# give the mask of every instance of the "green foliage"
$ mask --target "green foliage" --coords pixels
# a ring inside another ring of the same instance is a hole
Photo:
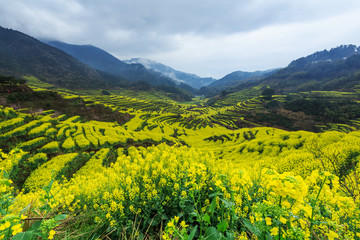
[[[59,144],[57,141],[53,141],[49,143],[48,143],[42,147],[39,151],[47,153],[55,153],[60,151]]]
[[[347,133],[336,132],[314,133],[302,131],[292,132],[261,126],[257,124],[294,128],[296,110],[283,109],[284,105],[301,98],[301,94],[286,98],[280,95],[274,95],[272,101],[265,101],[258,97],[230,106],[204,107],[204,102],[183,104],[166,101],[143,100],[113,95],[109,96],[96,95],[73,99],[74,106],[91,105],[97,101],[123,114],[130,112],[134,117],[124,125],[114,122],[86,121],[79,116],[56,116],[57,112],[50,111],[37,115],[24,114],[14,110],[1,108],[0,116],[6,126],[0,136],[9,147],[0,152],[0,168],[7,171],[12,182],[5,180],[0,182],[2,200],[1,211],[9,211],[18,214],[30,204],[26,211],[27,217],[42,217],[31,222],[25,220],[17,228],[13,238],[35,236],[48,239],[51,230],[56,231],[55,238],[64,239],[79,236],[84,239],[124,239],[128,238],[199,239],[280,239],[332,238],[359,239],[355,234],[359,229],[359,180],[360,135],[353,121],[353,132]],[[358,106],[352,102],[340,102],[326,100],[337,107]],[[55,216],[65,214],[72,219],[61,225]],[[9,228],[16,226],[22,219],[13,217]],[[313,98],[321,96],[329,98],[331,93],[312,93]],[[0,228],[5,227],[6,218],[1,215]],[[257,128],[239,128],[246,124]],[[9,124],[19,118],[24,119],[15,124]],[[349,125],[333,124],[343,128]],[[227,100],[230,94],[225,95],[224,104]],[[20,151],[16,146],[27,152]]]
[[[103,90],[102,89],[101,94],[106,95],[112,95],[110,94],[112,93],[107,90]]]
[[[274,95],[275,91],[275,90],[271,88],[267,88],[263,90],[261,95],[262,95],[265,100],[270,100],[272,99],[272,95]]]
[[[17,79],[14,77],[10,76],[6,76],[0,75],[0,85],[3,84],[13,85],[20,84],[25,84],[26,82],[26,80],[22,79]]]
[[[296,112],[303,112],[306,114],[318,117],[323,121],[335,123],[346,123],[349,119],[353,119],[360,118],[360,104],[354,101],[339,101],[333,102],[325,100],[315,100],[299,99],[295,99],[285,103],[284,108]]]

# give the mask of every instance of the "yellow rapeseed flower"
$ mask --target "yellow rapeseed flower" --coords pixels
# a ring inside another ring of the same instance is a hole
[[[22,232],[22,229],[21,224],[18,224],[14,225],[11,229],[13,230],[12,234],[15,235],[18,233]]]
[[[270,234],[273,236],[277,236],[278,234],[278,229],[279,231],[278,227],[274,227],[270,230]]]
[[[54,235],[55,235],[56,231],[52,230],[50,230],[48,239],[53,239]]]
[[[272,223],[272,222],[271,218],[267,217],[265,219],[266,225],[271,225]]]
[[[328,239],[331,240],[333,240],[338,237],[338,234],[331,230],[330,230],[328,235]]]
[[[185,221],[182,221],[180,224],[180,226],[183,228],[185,228],[189,225],[186,225]]]
[[[173,221],[171,221],[166,225],[169,227],[174,227]]]
[[[281,223],[286,224],[287,221],[286,218],[285,218],[281,216],[279,220],[281,221],[279,222],[283,222]]]
[[[10,222],[7,221],[4,225],[5,227],[5,229],[10,227],[11,226]]]

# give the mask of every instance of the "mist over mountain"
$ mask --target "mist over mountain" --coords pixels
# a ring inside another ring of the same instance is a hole
[[[78,45],[70,44],[58,41],[53,41],[43,40],[48,44],[57,48],[69,54],[84,63],[94,68],[114,75],[119,76],[129,81],[146,82],[150,83],[152,85],[163,85],[175,86],[176,82],[170,78],[162,75],[156,72],[152,72],[146,69],[143,65],[136,63],[129,64],[118,59],[112,55],[105,51],[97,47],[90,45]]]
[[[124,62],[131,64],[140,64],[144,66],[145,68],[161,73],[162,75],[170,78],[173,79],[179,83],[184,83],[189,85],[194,88],[200,88],[204,86],[206,86],[215,81],[217,80],[215,79],[210,77],[206,78],[200,77],[194,74],[182,72],[174,69],[168,66],[158,62],[151,60],[143,58],[133,58]]]

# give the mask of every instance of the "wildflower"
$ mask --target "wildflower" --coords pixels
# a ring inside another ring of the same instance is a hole
[[[171,228],[175,226],[174,225],[172,221],[171,221],[169,222],[168,222],[167,226]]]
[[[279,222],[283,222],[281,223],[286,224],[287,221],[286,218],[285,218],[281,216],[279,220],[281,221]]]
[[[272,222],[271,218],[267,217],[265,219],[266,225],[271,225],[272,223]]]
[[[50,230],[48,239],[53,239],[54,235],[55,235],[56,231],[52,230]]]
[[[1,224],[3,225],[0,225],[0,231],[2,231],[6,229],[5,224]]]
[[[330,230],[328,235],[328,239],[331,240],[333,240],[338,237],[338,234],[331,230]]]
[[[18,224],[14,225],[11,229],[13,230],[12,234],[15,235],[18,233],[22,232],[22,229],[21,224]]]
[[[185,228],[189,225],[186,225],[185,221],[182,221],[180,224],[180,226],[183,228]]]
[[[94,220],[96,223],[102,222],[101,221],[100,217],[96,216]]]
[[[7,221],[4,225],[5,227],[5,229],[10,227],[11,226],[10,222]]]
[[[278,234],[278,227],[274,227],[270,230],[270,234],[273,236],[277,236]]]

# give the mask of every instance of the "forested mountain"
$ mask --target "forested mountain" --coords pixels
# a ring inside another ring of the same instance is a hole
[[[69,54],[80,61],[94,68],[114,75],[119,76],[129,81],[136,82],[146,82],[152,85],[165,85],[174,86],[176,85],[174,80],[166,76],[164,76],[156,72],[148,71],[143,65],[136,63],[128,64],[118,59],[112,55],[105,51],[97,47],[90,45],[78,45],[70,44],[58,41],[49,41],[43,40],[48,44],[57,48]]]
[[[356,54],[329,59],[325,53],[295,61],[288,66],[266,77],[237,71],[225,77],[224,82],[238,81],[239,85],[226,88],[213,98],[193,97],[186,91],[170,85],[151,86],[149,82],[129,82],[92,68],[60,50],[47,45],[19,32],[0,28],[0,239],[172,239],[360,239],[360,186],[359,182],[360,134],[360,104],[359,99],[360,55]],[[104,69],[114,60],[90,46],[89,52],[98,53]],[[332,91],[312,91],[316,89],[350,90],[348,92]],[[33,75],[26,80],[20,78],[25,75]],[[96,62],[95,54],[88,58]],[[192,90],[188,85],[178,85]],[[57,88],[45,82],[62,87]]]
[[[209,85],[208,87],[214,87],[225,88],[234,86],[247,82],[257,80],[262,77],[263,77],[277,70],[273,70],[259,71],[251,72],[237,71],[233,72],[214,82]]]
[[[133,58],[129,60],[124,61],[131,64],[132,64],[136,63],[141,64],[148,69],[151,70],[161,73],[164,76],[166,76],[180,83],[184,83],[189,85],[194,88],[200,88],[204,86],[206,86],[215,81],[216,81],[216,79],[209,77],[206,78],[200,77],[194,74],[182,72],[174,69],[161,63],[152,60],[141,58]]]
[[[291,62],[287,67],[270,71],[249,73],[247,72],[235,72],[230,74],[219,80],[214,82],[208,86],[200,89],[199,94],[203,94],[207,96],[214,96],[225,91],[229,93],[240,91],[253,91],[254,88],[259,94],[259,89],[267,87],[275,89],[277,94],[306,91],[352,91],[359,88],[360,76],[360,48],[354,45],[343,45],[338,47],[327,50],[320,51],[305,57],[300,58]],[[261,72],[263,75],[258,76]]]
[[[360,79],[360,56],[358,48],[352,44],[348,46],[342,46],[332,49],[329,51],[325,50],[296,60],[290,63],[287,67],[280,70],[264,79],[263,83],[269,85],[273,88],[279,91],[290,92],[320,90],[331,91],[329,90],[349,91],[353,90],[359,83]]]
[[[290,67],[297,67],[299,68],[303,67],[308,64],[316,64],[322,62],[333,62],[339,60],[343,60],[354,55],[360,54],[360,47],[358,47],[354,45],[343,45],[327,50],[319,51],[305,57],[300,58],[291,62],[289,66]]]
[[[96,70],[88,66],[62,51],[56,48],[50,46],[38,40],[20,32],[0,27],[0,74],[21,77],[25,75],[32,75],[48,83],[63,87],[79,89],[96,88],[109,88],[124,85],[125,83],[124,79],[107,74]]]

